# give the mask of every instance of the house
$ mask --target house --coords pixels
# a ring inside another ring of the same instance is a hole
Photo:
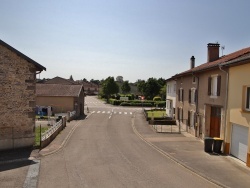
[[[228,72],[228,91],[227,89],[228,94],[226,99],[227,101],[226,130],[225,137],[225,153],[230,154],[241,160],[246,163],[246,165],[250,167],[250,79],[249,75],[250,71],[250,53],[247,54],[233,60],[221,64],[221,69],[228,69],[227,74]]]
[[[37,84],[36,87],[36,104],[39,106],[51,106],[53,110],[53,113],[66,113],[69,111],[76,111],[77,116],[85,114],[84,113],[84,89],[82,85],[77,85],[73,84],[69,85],[65,84]]]
[[[0,41],[0,150],[20,148],[23,147],[29,147],[33,146],[35,139],[35,108],[36,104],[35,99],[35,94],[36,74],[38,74],[44,70],[46,70],[46,68],[36,62],[20,52],[1,40]]]
[[[51,79],[45,80],[43,83],[43,81],[40,83],[52,84],[61,84],[72,85],[76,85],[78,84],[73,81],[69,79],[65,79],[57,76],[58,77],[55,77]],[[41,82],[37,82],[39,83]]]
[[[166,80],[166,112],[167,116],[172,117],[170,118],[175,118],[176,99],[176,80],[174,78],[170,78]]]
[[[220,137],[221,139],[225,139],[226,122],[226,114],[227,100],[226,102],[227,91],[228,67],[221,69],[221,64],[243,56],[250,53],[250,48],[246,48],[221,57],[219,55],[219,49],[220,45],[216,43],[209,43],[207,46],[207,62],[196,67],[192,57],[191,59],[190,64],[190,69],[172,77],[176,80],[177,99],[176,104],[177,118],[184,129],[197,137],[203,138],[208,136],[213,137]]]

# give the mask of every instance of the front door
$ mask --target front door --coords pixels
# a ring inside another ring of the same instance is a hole
[[[210,124],[210,137],[220,137],[220,131],[221,115],[221,108],[219,107],[211,107],[211,111]]]

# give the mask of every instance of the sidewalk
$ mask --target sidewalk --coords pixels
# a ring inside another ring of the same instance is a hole
[[[223,187],[246,187],[246,188],[250,187],[250,168],[246,167],[244,163],[237,159],[231,156],[221,155],[215,154],[211,154],[204,152],[204,144],[201,140],[194,137],[187,133],[178,134],[178,133],[173,134],[169,133],[156,133],[152,126],[147,123],[142,116],[138,115],[139,118],[135,118],[135,132],[146,142],[153,145],[153,148],[159,151],[169,158],[178,163],[182,166],[197,174]]]

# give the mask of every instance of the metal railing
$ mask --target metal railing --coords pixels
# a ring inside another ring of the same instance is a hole
[[[71,111],[73,112],[69,112],[70,117],[72,117],[76,115],[76,111]]]

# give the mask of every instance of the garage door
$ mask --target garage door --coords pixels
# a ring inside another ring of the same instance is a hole
[[[234,124],[233,123],[232,129],[231,146],[231,154],[241,160],[245,162],[246,162],[247,156],[247,151],[248,145],[247,147],[248,141],[248,128],[240,125]]]

